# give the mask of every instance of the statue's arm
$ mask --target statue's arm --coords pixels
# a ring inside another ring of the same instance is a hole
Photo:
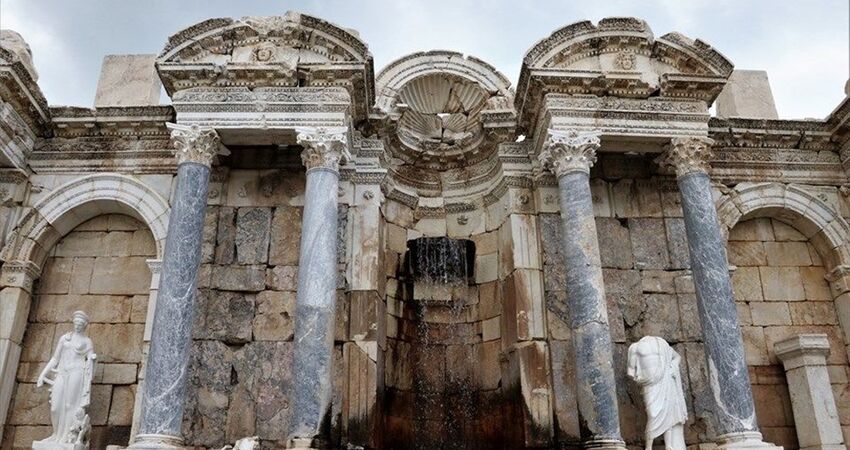
[[[57,366],[61,349],[61,337],[57,344],[53,354],[51,358],[39,376],[37,382],[37,386],[41,387],[47,378],[47,374]]]

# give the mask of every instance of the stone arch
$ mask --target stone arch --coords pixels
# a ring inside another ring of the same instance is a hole
[[[717,200],[718,220],[725,235],[740,221],[762,217],[770,217],[792,226],[808,238],[822,259],[844,340],[845,350],[850,358],[850,269],[850,226],[844,218],[821,198],[798,185],[777,183],[742,183]]]
[[[3,250],[0,258],[5,264],[27,264],[39,271],[51,247],[63,236],[80,224],[98,215],[113,213],[125,214],[140,220],[148,226],[156,242],[157,258],[161,260],[167,230],[169,207],[165,198],[135,177],[113,173],[104,173],[80,177],[58,187],[36,203],[28,213],[20,220],[12,237]]]
[[[807,237],[815,247],[824,261],[825,268],[830,271],[850,264],[850,251],[848,241],[850,237],[850,226],[845,219],[822,199],[798,185],[777,183],[741,183],[717,201],[718,219],[725,235],[740,221],[761,217],[770,217],[781,221],[795,228]]]

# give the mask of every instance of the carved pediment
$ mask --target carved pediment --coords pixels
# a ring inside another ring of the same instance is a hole
[[[546,93],[590,95],[645,99],[654,96],[700,100],[710,104],[720,92],[732,70],[733,66],[724,56],[707,44],[699,40],[693,40],[675,32],[656,38],[645,21],[634,18],[606,18],[595,25],[588,21],[578,22],[555,31],[547,38],[540,41],[528,51],[524,59],[517,90],[519,94],[516,100],[521,132],[534,130],[538,108]]]
[[[172,36],[156,62],[159,74],[169,95],[180,90],[198,87],[317,87],[340,86],[350,91],[354,108],[355,120],[364,120],[374,97],[374,87],[372,57],[366,45],[354,31],[347,30],[320,19],[306,15],[289,12],[281,16],[210,19],[192,26]]]

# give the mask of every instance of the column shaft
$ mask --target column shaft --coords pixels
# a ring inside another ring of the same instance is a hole
[[[622,445],[620,434],[618,406],[615,379],[612,363],[612,352],[597,235],[588,173],[573,170],[559,178],[560,197],[566,270],[566,287],[572,337],[575,349],[575,364],[578,401],[583,428],[589,432],[590,444],[597,443],[603,445]]]
[[[218,137],[214,130],[171,124],[172,137],[177,151],[178,169],[160,275],[160,281],[144,381],[141,420],[138,433],[130,449],[145,449],[179,448],[182,443],[181,430],[190,354],[197,276],[201,258],[203,229],[212,159],[219,150]]]
[[[682,175],[678,179],[690,256],[707,361],[709,381],[715,403],[714,413],[716,432],[721,435],[754,431],[758,429],[744,349],[729,273],[725,244],[718,225],[716,212],[707,173],[695,171]]]
[[[139,435],[160,435],[180,437],[191,342],[191,335],[196,287],[196,279],[201,257],[202,235],[210,171],[208,166],[195,163],[185,163],[178,166],[177,183],[169,223],[162,266],[161,280],[151,337],[151,344],[146,371],[141,423]]]
[[[292,437],[309,441],[326,434],[329,425],[332,393],[331,364],[333,348],[337,275],[337,238],[338,214],[337,205],[338,173],[327,169],[317,168],[308,171],[307,177],[300,249],[298,287],[295,316],[292,400]]]

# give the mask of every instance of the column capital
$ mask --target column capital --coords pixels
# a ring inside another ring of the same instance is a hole
[[[17,287],[31,293],[34,281],[39,277],[41,270],[37,265],[29,261],[9,261],[4,263],[0,272],[2,279],[0,283],[0,287]]]
[[[671,167],[675,170],[677,177],[681,177],[689,173],[696,172],[708,173],[710,166],[710,160],[713,155],[711,147],[715,142],[711,139],[706,137],[696,136],[689,137],[678,137],[672,138],[664,153],[654,161],[661,167]]]
[[[226,150],[222,152],[220,141],[218,134],[214,129],[207,127],[201,127],[197,125],[184,125],[168,123],[167,126],[171,131],[172,146],[177,150],[175,155],[178,165],[185,163],[197,163],[210,167],[215,156],[221,152],[227,155]]]
[[[538,159],[543,167],[552,171],[558,178],[571,172],[578,171],[589,173],[590,169],[596,161],[596,151],[600,146],[600,139],[601,131],[578,131],[574,130],[560,131],[549,129],[547,138]]]
[[[351,157],[348,147],[347,132],[347,127],[306,127],[297,129],[297,143],[305,148],[301,154],[302,162],[308,171],[315,169],[327,169],[338,173],[340,164],[345,164]]]
[[[795,368],[803,366],[822,365],[826,365],[826,359],[830,352],[830,346],[827,334],[801,334],[781,341],[774,344],[774,348],[777,358],[782,361],[786,371]]]

